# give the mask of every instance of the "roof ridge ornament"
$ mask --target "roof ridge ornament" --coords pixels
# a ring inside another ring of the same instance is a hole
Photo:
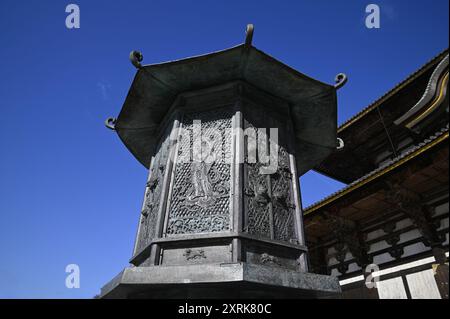
[[[130,52],[129,58],[131,62],[137,69],[141,69],[142,67],[141,63],[143,59],[143,56],[141,52],[133,50],[133,51]]]
[[[251,47],[252,43],[253,36],[254,30],[254,25],[252,24],[247,24],[246,33],[245,44],[244,44],[247,48]]]
[[[449,55],[447,54],[439,63],[435,68],[428,81],[427,86],[421,98],[404,114],[394,121],[394,124],[399,125],[403,125],[409,129],[412,129],[430,114],[436,110],[442,103],[445,98],[447,89],[448,77]],[[446,110],[448,113],[448,108]]]
[[[337,91],[339,89],[347,83],[348,79],[347,75],[344,73],[340,73],[336,75],[335,80],[335,86],[334,86]]]

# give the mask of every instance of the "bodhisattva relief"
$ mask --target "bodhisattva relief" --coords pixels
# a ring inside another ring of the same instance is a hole
[[[170,200],[169,217],[166,234],[169,235],[225,231],[229,229],[230,221],[230,164],[226,160],[226,152],[230,152],[232,112],[226,109],[219,109],[205,112],[186,114],[183,120],[183,128],[191,133],[191,138],[179,141],[179,148],[193,150],[193,120],[201,120],[201,135],[207,139],[201,143],[213,143],[213,145],[202,145],[202,149],[214,150],[219,156],[212,162],[202,160],[185,162],[175,164],[175,175],[173,185],[173,193]],[[208,137],[213,134],[212,130],[220,132],[221,140],[217,140],[208,142]]]

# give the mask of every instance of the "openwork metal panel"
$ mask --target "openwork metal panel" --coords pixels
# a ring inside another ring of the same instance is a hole
[[[294,218],[295,206],[293,201],[292,186],[292,175],[289,163],[289,155],[286,150],[285,147],[280,145],[278,160],[278,169],[276,173],[271,175],[272,196],[272,200],[274,227],[274,240],[290,241],[296,239]]]
[[[245,138],[245,160],[244,167],[245,175],[244,179],[245,183],[244,190],[244,202],[247,222],[243,230],[254,235],[267,238],[271,238],[271,219],[268,202],[268,191],[267,176],[260,174],[261,163],[257,161],[254,163],[249,162],[249,146],[248,135]],[[255,126],[246,120],[244,122],[244,129],[255,129],[255,140],[258,140],[258,133]]]
[[[244,200],[246,219],[244,230],[250,234],[265,238],[289,242],[297,241],[297,236],[295,230],[295,203],[293,198],[292,175],[289,155],[286,144],[287,135],[285,130],[280,123],[276,123],[272,118],[271,123],[278,129],[279,133],[277,165],[276,171],[270,174],[261,174],[260,168],[267,165],[261,163],[258,159],[254,162],[249,161],[248,153],[250,145],[246,142],[245,160],[244,167]],[[257,114],[248,114],[244,122],[244,129],[255,129],[255,139],[259,140],[257,127],[269,129],[270,122],[265,119],[262,111]],[[259,143],[256,143],[256,147],[259,147]]]
[[[233,114],[229,108],[223,108],[208,111],[185,114],[182,121],[182,127],[189,137],[180,135],[178,155],[181,156],[181,151],[193,150],[194,133],[193,120],[201,120],[201,132],[203,139],[203,143],[212,143],[208,149],[213,149],[219,157],[211,163],[204,161],[177,161],[174,168],[175,172],[171,197],[166,234],[171,235],[226,231],[230,226],[230,188],[231,164],[226,158],[230,156],[232,135],[231,131]],[[213,136],[215,132],[220,132],[220,139]]]
[[[152,239],[156,237],[156,228],[158,212],[161,202],[161,193],[164,186],[163,181],[164,175],[167,167],[170,142],[170,133],[168,130],[157,148],[152,166],[149,173],[149,178],[146,189],[143,209],[142,214],[138,240],[136,250],[138,251],[145,247],[149,242]]]

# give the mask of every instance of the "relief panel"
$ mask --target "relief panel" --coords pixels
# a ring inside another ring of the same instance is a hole
[[[230,185],[231,165],[227,158],[232,153],[231,148],[232,133],[231,133],[233,112],[229,108],[224,108],[195,113],[185,114],[182,121],[182,129],[189,134],[189,138],[179,138],[179,157],[181,150],[184,152],[193,150],[194,131],[193,120],[201,120],[202,143],[209,143],[206,148],[202,147],[202,156],[206,149],[213,151],[217,156],[216,160],[211,162],[205,161],[177,161],[175,168],[172,193],[166,232],[167,236],[182,234],[188,234],[225,231],[230,228]],[[220,138],[213,136],[219,131]]]
[[[293,194],[292,175],[290,167],[290,162],[287,139],[288,139],[286,125],[277,120],[269,115],[265,115],[264,109],[253,108],[254,112],[246,113],[244,123],[244,129],[254,129],[254,140],[259,141],[258,128],[265,128],[268,135],[271,127],[278,128],[278,148],[277,167],[276,171],[270,174],[261,174],[260,168],[267,165],[260,162],[258,157],[255,162],[249,159],[249,152],[254,151],[247,141],[248,136],[245,137],[244,188],[244,203],[246,215],[246,220],[244,231],[259,237],[289,242],[296,242],[297,238],[295,228],[295,206]],[[256,149],[260,146],[256,143]]]
[[[136,248],[137,252],[143,249],[150,241],[152,239],[156,237],[156,228],[158,211],[161,203],[161,194],[163,186],[163,181],[168,161],[170,141],[170,130],[168,129],[163,137],[156,150],[153,163],[149,173],[149,178],[146,187],[144,203],[140,225],[139,236]]]
[[[257,155],[257,149],[250,149],[252,148],[251,144],[258,140],[258,135],[257,128],[248,121],[244,119],[244,130],[254,129],[254,136],[253,141],[251,141],[252,137],[247,135],[244,138],[245,147],[244,166],[244,204],[246,215],[246,223],[244,229],[244,231],[259,237],[271,238],[271,221],[268,188],[268,180],[266,175],[260,174],[261,163],[259,163],[257,158],[255,163],[251,158],[249,161],[249,152],[254,151]]]
[[[198,246],[182,248],[169,248],[163,249],[162,265],[179,265],[194,264],[217,263],[223,263],[231,261],[231,253],[229,245],[217,245],[215,246]]]

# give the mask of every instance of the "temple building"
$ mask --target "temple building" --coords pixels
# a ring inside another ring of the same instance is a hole
[[[434,58],[376,101],[348,120],[337,129],[341,146],[315,168],[317,172],[347,184],[344,188],[304,209],[304,224],[311,271],[320,274],[338,276],[344,298],[448,298],[449,190],[448,169],[449,165],[448,120],[449,103],[447,90],[449,73],[447,49]]]

